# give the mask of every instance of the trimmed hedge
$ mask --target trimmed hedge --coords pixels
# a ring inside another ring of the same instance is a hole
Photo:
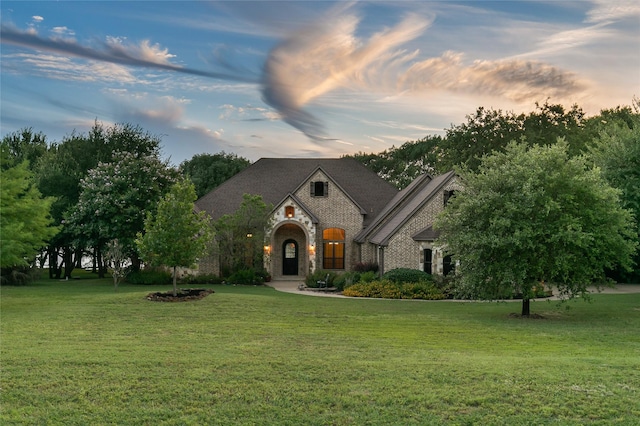
[[[433,276],[425,272],[416,269],[402,268],[397,268],[389,271],[384,274],[382,278],[393,282],[400,283],[412,283],[425,281],[428,282],[433,282]]]

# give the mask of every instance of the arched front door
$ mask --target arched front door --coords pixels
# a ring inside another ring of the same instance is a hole
[[[282,264],[283,269],[282,272],[283,275],[298,275],[298,245],[296,241],[292,239],[289,239],[284,241],[282,249],[282,257],[283,255]]]

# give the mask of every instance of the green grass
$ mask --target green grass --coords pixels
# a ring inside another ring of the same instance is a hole
[[[544,320],[511,319],[508,314],[519,312],[520,303],[467,303],[323,298],[281,293],[266,287],[212,286],[217,292],[197,302],[175,303],[148,302],[145,294],[170,288],[123,285],[116,293],[110,280],[83,279],[66,282],[44,280],[26,287],[1,287],[1,424],[100,425],[108,424],[373,425],[477,424],[490,425],[638,424],[640,407],[640,295],[594,295],[594,303],[570,303],[570,310],[548,302],[532,302],[532,312],[547,316]]]

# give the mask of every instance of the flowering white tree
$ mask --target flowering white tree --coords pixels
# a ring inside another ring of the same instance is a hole
[[[119,283],[126,277],[128,270],[127,265],[127,257],[122,244],[116,239],[108,242],[104,256],[109,264],[109,268],[111,272],[114,284],[114,287],[117,291]]]
[[[177,171],[169,167],[168,163],[159,159],[157,155],[142,155],[130,152],[119,152],[114,154],[112,162],[99,164],[96,168],[89,171],[88,176],[81,181],[82,189],[78,204],[72,208],[67,219],[77,244],[82,247],[94,247],[102,253],[108,241],[118,239],[124,250],[131,258],[133,268],[140,267],[134,242],[137,233],[144,229],[144,220],[147,212],[155,210],[159,200],[177,180]]]

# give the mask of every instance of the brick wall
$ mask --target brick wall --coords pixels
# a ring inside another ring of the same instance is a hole
[[[353,241],[356,234],[362,230],[363,222],[363,217],[359,209],[349,197],[320,170],[318,170],[312,177],[302,184],[300,188],[295,194],[317,217],[319,221],[314,241],[316,249],[315,262],[319,269],[322,269],[323,250],[322,233],[327,228],[341,228],[345,230],[345,270],[350,270],[352,265],[359,260],[358,255],[358,249]],[[313,197],[310,193],[310,182],[329,181],[328,197]]]
[[[454,179],[444,187],[409,220],[398,231],[390,240],[384,254],[385,260],[384,270],[387,271],[397,268],[423,269],[422,247],[421,243],[413,240],[411,236],[427,227],[432,225],[438,213],[442,211],[444,207],[443,203],[444,191],[456,189],[461,189]],[[441,264],[441,259],[434,259],[439,260]]]

